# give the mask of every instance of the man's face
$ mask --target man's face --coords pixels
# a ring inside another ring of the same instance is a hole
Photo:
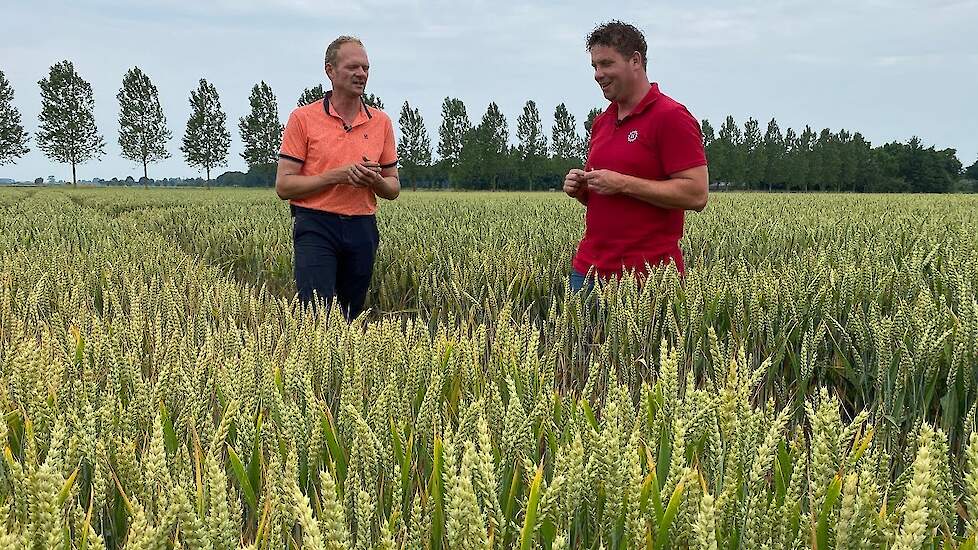
[[[590,49],[594,78],[599,85],[605,98],[611,101],[617,101],[626,95],[630,89],[636,77],[637,69],[641,67],[639,53],[634,53],[630,58],[626,58],[613,47],[601,45],[594,45]]]
[[[336,59],[336,65],[326,63],[326,73],[332,84],[334,91],[339,91],[354,95],[362,95],[368,79],[369,63],[364,47],[357,43],[347,42],[340,46]]]

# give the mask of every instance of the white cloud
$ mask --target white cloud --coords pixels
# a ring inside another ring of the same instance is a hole
[[[876,65],[883,67],[890,67],[923,64],[931,64],[943,62],[946,56],[942,54],[933,53],[931,54],[921,54],[901,55],[879,56],[875,60]]]

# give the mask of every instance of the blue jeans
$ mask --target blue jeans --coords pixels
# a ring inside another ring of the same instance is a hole
[[[584,274],[572,268],[569,280],[570,286],[572,292],[579,292],[583,290],[586,284],[586,289],[589,293],[594,289],[594,277],[593,275],[589,278]]]

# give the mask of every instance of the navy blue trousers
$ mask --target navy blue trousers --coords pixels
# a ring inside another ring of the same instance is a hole
[[[586,291],[589,292],[595,287],[594,275],[589,277],[573,268],[569,278],[571,292],[580,292],[586,288]]]
[[[302,303],[317,306],[316,301],[324,301],[328,309],[335,295],[345,318],[351,320],[362,312],[372,275],[379,239],[375,215],[347,216],[300,207],[292,206],[294,251],[294,272],[299,298]]]

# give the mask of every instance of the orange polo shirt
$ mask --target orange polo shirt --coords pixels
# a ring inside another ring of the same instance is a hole
[[[370,107],[361,101],[362,107],[352,125],[347,126],[330,105],[330,91],[323,100],[296,109],[291,113],[283,135],[280,157],[303,163],[299,175],[307,176],[318,175],[326,171],[363,161],[365,157],[380,164],[383,169],[397,166],[396,144],[391,120],[383,111]],[[320,192],[300,199],[291,199],[290,203],[298,206],[345,215],[365,215],[374,214],[377,208],[376,197],[372,189],[345,184],[329,185]]]

